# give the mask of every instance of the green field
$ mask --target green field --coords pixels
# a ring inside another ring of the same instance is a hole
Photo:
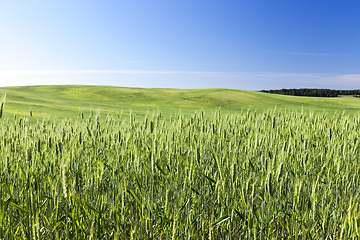
[[[139,89],[81,86],[40,86],[32,87],[1,88],[7,94],[4,116],[0,121],[0,239],[360,239],[360,139],[358,133],[360,129],[360,117],[357,104],[358,98],[346,97],[330,99],[283,96],[255,92],[219,89],[191,90],[159,89]],[[28,117],[30,109],[34,113],[32,118]]]
[[[4,117],[23,116],[28,116],[32,110],[34,119],[60,119],[77,117],[82,111],[87,118],[91,110],[96,113],[118,115],[122,110],[124,115],[128,116],[130,111],[137,116],[142,117],[160,112],[168,118],[173,114],[181,112],[186,116],[202,110],[212,112],[221,109],[222,112],[231,114],[250,109],[259,112],[275,109],[290,110],[320,113],[327,112],[331,113],[338,112],[353,115],[360,111],[360,99],[349,96],[345,96],[337,98],[320,98],[287,96],[248,91],[224,89],[193,89],[189,90],[171,89],[157,89],[127,88],[104,86],[68,86],[41,86],[0,88],[0,94],[7,93]]]

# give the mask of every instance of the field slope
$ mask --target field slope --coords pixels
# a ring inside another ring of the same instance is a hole
[[[327,112],[331,113],[336,112],[352,115],[358,113],[360,109],[360,99],[349,96],[344,96],[337,98],[322,98],[287,96],[249,91],[226,89],[192,89],[188,90],[178,89],[158,89],[130,88],[106,86],[57,85],[59,86],[29,86],[0,88],[0,94],[6,93],[6,105],[4,111],[4,118],[11,118],[15,115],[27,117],[32,110],[33,119],[74,118],[83,112],[86,117],[90,112],[115,115],[120,114],[128,115],[130,111],[138,116],[150,115],[155,112],[160,112],[166,116],[179,112],[188,115],[203,110],[210,112],[220,110],[225,113],[234,113],[248,109],[261,112],[276,108],[284,110],[307,111],[313,111],[317,113]]]
[[[256,92],[222,89],[181,90],[171,89],[149,89],[85,86],[36,86],[1,88],[2,93],[7,93],[4,119],[0,119],[0,239],[359,239],[360,207],[360,140],[358,134],[360,128],[359,99],[351,97],[329,98],[312,98],[275,95]],[[33,117],[21,117],[29,114],[31,110]]]

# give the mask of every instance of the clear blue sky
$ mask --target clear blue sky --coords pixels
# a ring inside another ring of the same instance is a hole
[[[78,0],[46,1],[0,1],[0,86],[48,84],[89,84],[140,87],[208,88],[218,87],[251,90],[306,87],[311,88],[354,89],[360,88],[360,0],[337,1],[297,0],[255,0],[243,1],[181,0],[82,1]]]

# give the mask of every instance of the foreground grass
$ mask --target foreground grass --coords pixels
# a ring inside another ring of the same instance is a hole
[[[131,116],[125,119],[121,116],[90,116],[89,118],[57,121],[46,120],[30,125],[27,119],[2,120],[0,133],[0,238],[31,239],[199,239],[338,239],[359,238],[359,180],[360,174],[358,133],[360,125],[360,116],[332,115],[276,111],[260,112],[243,111],[231,116],[218,112],[210,116],[201,113],[187,117],[175,114],[168,122],[160,115],[141,119]]]
[[[360,99],[349,96],[337,98],[321,98],[288,96],[248,91],[225,89],[193,89],[189,90],[173,89],[155,89],[125,88],[105,86],[83,86],[61,85],[59,86],[33,86],[0,88],[0,95],[7,92],[6,104],[4,111],[4,117],[12,120],[14,115],[21,116],[29,116],[29,112],[32,111],[33,118],[28,121],[33,122],[45,119],[56,119],[77,118],[82,111],[88,117],[91,111],[96,113],[116,115],[121,112],[125,116],[129,116],[131,112],[141,118],[161,112],[165,118],[169,119],[177,112],[189,117],[195,112],[205,111],[209,113],[220,109],[224,113],[231,114],[250,109],[258,112],[265,112],[274,108],[299,112],[304,111],[312,111],[316,114],[340,112],[349,115],[356,115],[360,110]]]

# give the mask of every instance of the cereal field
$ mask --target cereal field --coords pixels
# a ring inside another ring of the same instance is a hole
[[[1,120],[0,135],[0,238],[11,239],[289,239],[346,239],[359,237],[359,195],[360,191],[359,138],[360,116],[346,116],[341,114],[315,115],[310,112],[300,112],[274,110],[261,113],[245,111],[232,115],[223,114],[218,111],[210,115],[200,112],[191,116],[176,115],[165,121],[160,113],[141,119],[134,116],[109,115],[105,116],[93,114],[86,119],[82,113],[76,118],[56,121],[44,120],[31,125],[26,117]]]

